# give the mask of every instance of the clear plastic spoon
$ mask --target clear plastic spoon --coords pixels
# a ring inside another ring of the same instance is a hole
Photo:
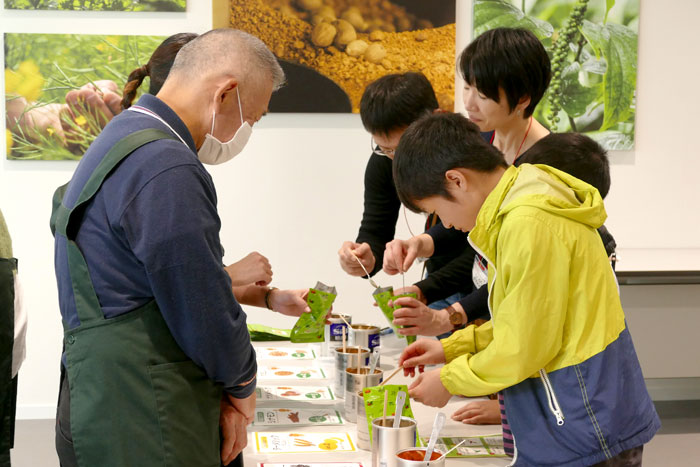
[[[393,424],[393,428],[399,428],[400,426],[403,409],[405,403],[406,397],[406,393],[403,391],[399,391],[396,398],[395,408],[396,412],[394,418]]]
[[[429,462],[432,454],[437,440],[440,432],[444,426],[446,417],[444,413],[438,412],[435,417],[433,426],[431,434],[424,458],[424,462],[430,463]]]

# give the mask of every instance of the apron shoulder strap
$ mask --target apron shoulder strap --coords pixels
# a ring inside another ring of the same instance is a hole
[[[105,319],[91,280],[85,259],[75,241],[75,235],[78,229],[72,228],[78,217],[72,216],[79,208],[90,201],[95,195],[104,181],[120,162],[130,155],[133,151],[150,142],[162,139],[175,139],[172,135],[160,130],[149,128],[132,133],[119,140],[108,152],[92,173],[83,187],[73,207],[69,208],[62,201],[68,185],[63,185],[56,190],[53,200],[54,210],[51,217],[51,226],[55,236],[57,232],[67,239],[67,250],[68,266],[73,290],[76,309],[81,325],[91,321]]]

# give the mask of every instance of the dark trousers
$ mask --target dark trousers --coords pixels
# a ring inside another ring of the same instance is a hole
[[[78,467],[78,465],[73,446],[70,428],[70,401],[68,380],[63,369],[62,369],[56,425],[56,438],[55,436],[56,449],[59,459],[61,467]],[[230,463],[226,467],[244,467],[242,452]],[[0,466],[5,465],[0,462]]]
[[[642,463],[643,445],[622,452],[613,458],[607,460],[596,464],[591,467],[641,467]]]
[[[10,449],[14,447],[15,420],[16,408],[17,386],[18,379],[17,376],[4,386],[4,389],[0,390],[0,466],[5,467],[9,467],[11,463],[10,458]]]

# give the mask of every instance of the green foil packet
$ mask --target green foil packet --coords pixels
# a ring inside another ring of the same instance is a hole
[[[370,438],[370,443],[372,440],[372,420],[383,417],[383,412],[385,392],[388,391],[387,412],[387,417],[393,417],[396,413],[396,398],[399,391],[406,392],[406,401],[402,410],[402,416],[411,418],[415,420],[410,404],[407,385],[388,385],[370,387],[363,389],[363,396]],[[421,441],[418,434],[418,430],[416,428],[416,446],[420,446]]]
[[[409,345],[410,344],[416,341],[416,336],[406,336],[402,335],[397,332],[398,327],[393,324],[394,310],[401,308],[398,306],[393,307],[389,306],[389,301],[392,301],[402,297],[418,298],[415,293],[408,293],[396,295],[393,294],[393,287],[389,286],[390,287],[378,288],[374,291],[373,296],[378,306],[394,331],[395,335],[399,338],[406,338]]]
[[[248,323],[247,326],[252,341],[279,341],[290,340],[291,329],[280,329],[262,325],[260,324],[252,324]]]
[[[417,299],[417,294],[413,293],[406,293],[402,294],[396,295],[391,298],[392,302],[399,298],[406,297]],[[417,339],[415,335],[411,335],[407,336],[402,336],[400,337],[405,337],[408,345],[412,344]],[[392,318],[393,316],[393,311],[394,311],[401,308],[402,307],[397,305],[393,307],[392,312]],[[406,326],[401,326],[404,327]]]
[[[303,313],[294,326],[291,332],[291,342],[295,343],[324,342],[325,320],[337,295],[336,288],[317,282],[316,287],[309,289],[309,293],[307,297],[307,303],[312,312],[308,313]]]

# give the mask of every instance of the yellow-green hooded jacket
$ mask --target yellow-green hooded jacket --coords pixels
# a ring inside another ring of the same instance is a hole
[[[606,215],[602,199],[595,188],[563,172],[547,166],[524,164],[509,168],[483,204],[469,238],[473,248],[488,261],[489,308],[493,319],[480,327],[471,326],[442,341],[447,363],[441,372],[441,381],[451,393],[476,397],[503,390],[507,416],[516,444],[515,465],[590,465],[647,442],[661,425],[647,391],[626,324],[613,271],[596,229],[604,223]]]

